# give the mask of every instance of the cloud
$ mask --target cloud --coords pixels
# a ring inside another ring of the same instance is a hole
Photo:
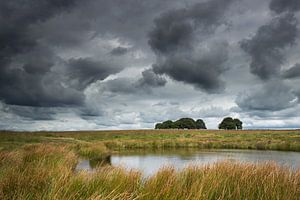
[[[292,67],[285,71],[284,71],[282,76],[285,78],[290,79],[292,79],[300,77],[300,64],[296,63],[298,64],[296,64]]]
[[[27,0],[25,1],[1,1],[0,6],[0,22],[1,26],[0,35],[0,57],[3,58],[5,54],[8,59],[15,54],[25,52],[32,49],[37,43],[37,36],[30,34],[30,29],[32,25],[36,23],[45,21],[50,18],[64,11],[68,10],[74,6],[76,1],[75,0],[59,1],[55,0],[53,1],[47,0],[35,1]]]
[[[294,106],[298,104],[299,100],[290,87],[286,85],[280,80],[272,80],[263,85],[261,89],[257,88],[247,93],[241,94],[237,97],[236,102],[239,107],[243,110],[248,111],[278,111],[286,109]]]
[[[67,88],[61,85],[59,78],[60,74],[49,74],[45,75],[37,74],[32,74],[25,71],[21,69],[5,69],[5,68],[1,70],[0,85],[0,98],[4,100],[8,104],[18,105],[33,106],[55,106],[74,105],[78,105],[82,103],[84,98],[83,94],[76,90],[71,88]]]
[[[168,12],[164,13],[158,18],[154,20],[155,27],[149,34],[149,40],[148,42],[152,49],[158,54],[165,54],[185,48],[189,48],[192,44],[192,40],[195,32],[198,28],[202,32],[206,33],[210,33],[217,26],[225,22],[223,17],[227,7],[229,6],[232,1],[211,0],[206,2],[198,3],[194,5],[187,8],[181,9],[172,10]]]
[[[217,123],[225,116],[241,117],[247,127],[255,126],[257,121],[266,121],[271,125],[294,126],[299,121],[300,95],[298,68],[299,33],[297,28],[300,15],[298,1],[286,0],[253,1],[199,0],[127,0],[125,5],[119,1],[93,0],[82,1],[74,0],[11,0],[0,2],[0,129],[37,130],[114,129],[143,128],[153,128],[154,123],[168,119],[176,119],[182,117],[203,118],[209,128],[217,128]],[[271,75],[260,81],[248,72],[249,58],[276,69],[265,70]],[[245,39],[249,44],[250,53],[240,48],[239,41]],[[240,100],[240,107],[232,108],[237,105],[236,95]]]
[[[167,81],[166,80],[165,78],[154,73],[152,69],[148,69],[142,72],[142,78],[138,80],[138,82],[137,84],[141,86],[160,87],[165,85]]]
[[[285,60],[284,49],[294,44],[298,34],[297,25],[297,21],[294,15],[290,13],[286,13],[286,14],[278,16],[274,18],[267,24],[260,27],[255,35],[250,39],[245,39],[240,42],[241,48],[251,56],[251,62],[250,66],[251,72],[256,75],[263,80],[269,79],[280,74],[281,65],[284,63]]]
[[[111,55],[116,56],[120,56],[126,54],[129,50],[129,49],[125,47],[119,47],[121,46],[114,48],[110,53]]]
[[[106,92],[119,94],[121,93],[125,94],[136,93],[137,91],[135,87],[135,82],[133,79],[127,78],[116,78],[114,79],[105,81],[100,84],[99,91],[101,91],[102,94]]]
[[[55,119],[54,116],[56,113],[54,109],[52,108],[37,107],[25,106],[21,106],[12,105],[8,106],[8,111],[26,119],[33,120],[53,120]]]
[[[53,17],[74,7],[77,1],[72,0],[62,1],[51,1],[47,0],[35,1],[1,1],[0,6],[0,62],[1,66],[0,71],[0,99],[4,100],[7,104],[23,105],[30,106],[52,106],[70,104],[81,104],[84,95],[75,90],[63,87],[59,79],[60,75],[54,73],[50,73],[54,65],[57,60],[50,48],[39,43],[40,36],[32,33],[31,29],[35,24],[44,22]]]
[[[103,80],[109,76],[109,75],[119,73],[122,69],[122,68],[115,66],[111,63],[106,62],[104,61],[100,61],[94,60],[91,58],[73,58],[68,61],[68,73],[70,80],[70,84],[81,90],[85,89],[87,86],[94,82],[99,80]]]
[[[281,13],[285,11],[295,12],[300,10],[300,1],[298,0],[272,0],[270,4],[270,9],[276,12],[277,13]]]
[[[100,94],[111,96],[119,95],[121,94],[126,95],[133,94],[137,95],[138,94],[140,95],[151,94],[153,88],[161,87],[165,86],[166,82],[165,78],[156,74],[151,70],[153,69],[147,69],[142,72],[142,77],[137,79],[136,78],[132,78],[124,77],[116,78],[105,81],[99,83],[99,85],[98,89]]]
[[[218,42],[208,45],[204,43],[205,39],[199,39],[199,35],[203,36],[213,32],[218,26],[225,23],[224,16],[227,8],[232,1],[226,1],[212,0],[206,2],[198,3],[185,9],[177,9],[164,13],[158,18],[154,19],[154,29],[149,34],[149,44],[157,56],[157,62],[153,66],[153,71],[158,74],[164,74],[175,80],[194,85],[197,89],[202,89],[207,92],[216,92],[221,90],[225,87],[220,79],[220,75],[225,71],[224,63],[227,59],[227,41]],[[196,44],[200,45],[200,47],[195,45]]]
[[[157,63],[153,65],[153,71],[158,74],[166,74],[175,80],[183,82],[189,84],[191,84],[197,88],[205,90],[207,92],[212,93],[217,92],[224,89],[224,82],[219,79],[219,77],[226,69],[224,63],[228,58],[228,50],[227,52],[228,44],[225,42],[215,42],[210,45],[207,49],[203,49],[199,54],[192,52],[187,54],[183,53],[179,53],[169,56],[162,61]]]

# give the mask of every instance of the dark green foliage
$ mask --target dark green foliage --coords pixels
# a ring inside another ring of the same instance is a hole
[[[205,124],[203,120],[202,119],[198,119],[196,122],[196,129],[207,129]]]
[[[241,121],[238,119],[234,119],[235,125],[236,123],[236,128],[240,130],[242,129],[242,121]]]
[[[173,122],[170,120],[168,120],[162,123],[158,123],[155,125],[155,129],[206,129],[206,127],[204,122],[202,119],[198,119],[197,121],[192,120],[194,119],[188,118],[182,118],[178,120],[174,122]]]
[[[168,120],[162,123],[158,123],[155,125],[155,129],[168,129],[173,128],[174,124],[171,120]]]
[[[234,119],[230,117],[226,117],[226,119],[225,117],[221,123],[220,123],[218,127],[219,127],[219,129],[231,130],[238,129],[242,129],[242,122],[238,119]]]
[[[155,125],[155,129],[162,129],[162,125],[163,127],[162,123],[158,123]]]

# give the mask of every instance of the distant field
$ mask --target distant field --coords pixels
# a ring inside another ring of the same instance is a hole
[[[217,148],[240,149],[258,149],[294,151],[300,151],[300,130],[215,130],[124,130],[120,131],[87,131],[65,132],[10,132],[4,131],[0,132],[0,149],[12,149],[26,144],[35,143],[54,143],[77,144],[84,143],[86,144],[101,143],[111,150],[145,148]]]

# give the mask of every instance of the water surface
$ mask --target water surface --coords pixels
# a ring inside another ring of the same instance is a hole
[[[140,151],[124,152],[117,154],[111,156],[109,161],[107,164],[114,166],[121,166],[127,169],[136,169],[142,171],[145,177],[151,175],[158,171],[161,167],[171,165],[179,170],[190,165],[199,164],[197,165],[211,164],[218,161],[229,160],[235,161],[256,163],[263,162],[272,161],[284,166],[294,169],[300,169],[300,152],[269,151],[251,150],[209,150],[181,149],[179,150],[155,151]],[[83,169],[90,170],[97,165],[91,161],[83,160],[77,165],[77,170]]]

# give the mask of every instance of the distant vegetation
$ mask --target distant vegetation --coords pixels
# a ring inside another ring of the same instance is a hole
[[[182,118],[174,122],[170,120],[168,120],[162,123],[158,123],[155,125],[155,129],[206,129],[206,126],[203,120],[201,119],[195,120],[191,118]]]
[[[234,119],[230,117],[225,117],[227,118],[224,118],[222,122],[219,124],[218,128],[221,129],[230,130],[234,130],[236,129],[241,130],[242,128],[242,121],[241,121],[238,119]]]
[[[207,129],[205,123],[202,119],[195,120],[191,118],[182,118],[174,122],[170,120],[165,121],[161,123],[157,123],[155,126],[155,129]],[[237,119],[234,119],[230,117],[225,117],[219,125],[218,127],[219,129],[230,130],[241,130],[242,128],[242,121],[236,118]]]

